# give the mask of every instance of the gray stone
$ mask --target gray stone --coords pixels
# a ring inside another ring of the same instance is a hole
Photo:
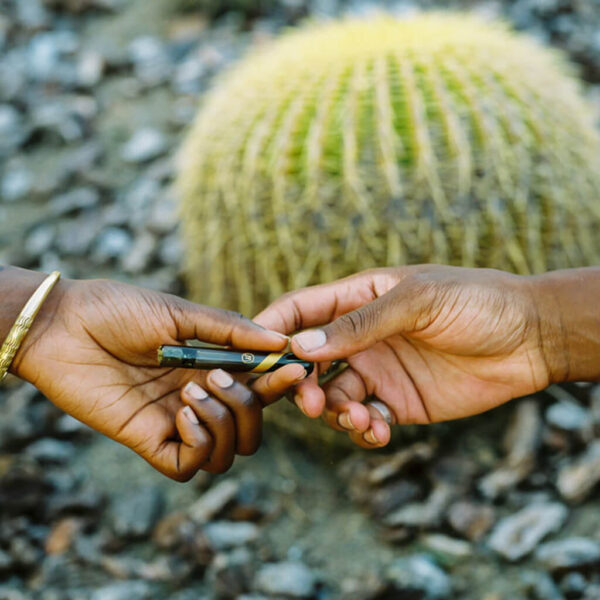
[[[309,598],[314,594],[317,578],[313,571],[304,564],[300,562],[282,562],[265,564],[257,571],[254,581],[254,587],[256,591],[271,595],[276,595],[287,596],[295,598]]]
[[[180,268],[183,262],[184,250],[184,245],[180,233],[177,232],[166,237],[161,241],[158,253],[158,257],[162,264],[171,267]]]
[[[570,502],[580,502],[586,498],[600,481],[600,440],[597,440],[590,444],[586,451],[578,458],[571,463],[566,465],[559,470],[557,481],[557,487],[561,495]]]
[[[188,508],[187,512],[191,520],[197,523],[205,523],[209,521],[219,514],[236,496],[240,489],[240,485],[239,481],[232,479],[225,479],[214,485],[207,491],[194,503]]]
[[[512,561],[519,560],[534,550],[538,543],[548,535],[559,530],[567,520],[568,510],[564,505],[557,503],[534,503],[514,514],[500,520],[494,529],[488,541],[489,546],[505,558]]]
[[[552,578],[546,573],[534,571],[527,571],[521,575],[524,591],[531,600],[564,600],[564,597]]]
[[[80,54],[77,64],[77,83],[79,87],[86,88],[94,88],[102,79],[105,67],[105,63],[104,58],[100,52],[88,51]]]
[[[9,166],[6,173],[3,178],[0,190],[0,194],[4,202],[14,202],[22,199],[30,192],[33,182],[32,174],[28,169],[22,166],[17,166],[11,167]]]
[[[391,563],[386,570],[386,577],[398,593],[411,597],[411,593],[416,598],[422,598],[422,600],[440,600],[451,597],[452,591],[451,581],[447,574],[439,567],[433,561],[428,555],[415,555],[405,558],[400,558]]]
[[[98,205],[100,198],[98,191],[94,188],[90,187],[81,187],[55,197],[51,200],[49,206],[50,214],[55,217],[62,216],[78,212],[82,210],[92,208]]]
[[[141,581],[127,581],[108,585],[95,590],[91,596],[90,600],[146,600],[152,597],[152,591],[149,583]]]
[[[494,510],[491,506],[465,501],[460,501],[451,505],[448,511],[448,520],[452,528],[458,533],[464,536],[471,541],[479,541],[487,533],[494,523],[495,519],[495,514]]]
[[[216,521],[208,524],[202,529],[212,548],[218,551],[227,550],[239,546],[250,544],[257,540],[260,532],[259,528],[256,524],[249,522]]]
[[[147,224],[148,229],[155,233],[162,235],[168,234],[173,232],[177,226],[179,218],[175,201],[171,194],[167,194],[156,195],[156,199],[151,209]]]
[[[31,29],[36,29],[44,27],[48,24],[49,20],[48,14],[40,0],[20,0],[16,4],[16,16],[19,23],[26,28]]]
[[[73,54],[77,49],[79,45],[78,37],[75,33],[64,30],[54,31],[42,32],[34,36],[29,44],[28,53],[28,71],[30,76],[40,81],[53,81],[65,79],[64,72],[64,65],[62,61],[65,56]]]
[[[244,592],[248,590],[251,584],[255,566],[253,560],[252,554],[247,548],[239,547],[228,553],[220,553],[215,556],[207,571],[206,579],[211,588],[218,597],[230,598],[237,597]]]
[[[56,230],[54,225],[50,224],[43,224],[34,228],[26,237],[24,247],[27,254],[31,257],[37,258],[49,250],[53,245],[56,235]]]
[[[131,235],[126,230],[114,227],[109,227],[102,231],[95,245],[93,255],[95,260],[101,263],[107,262],[113,259],[123,258],[131,249],[133,242]]]
[[[581,598],[583,593],[585,592],[588,585],[585,577],[580,573],[576,572],[572,572],[565,575],[560,583],[560,587],[564,594],[569,598]]]
[[[445,564],[456,563],[472,556],[473,552],[472,545],[468,542],[441,534],[429,534],[420,538],[420,542],[426,549],[437,557]]]
[[[134,489],[117,497],[113,502],[111,510],[112,518],[112,528],[117,536],[127,539],[140,539],[148,536],[161,515],[164,505],[164,499],[161,490],[155,487],[143,487]]]
[[[574,537],[543,544],[535,551],[535,559],[545,568],[551,571],[573,569],[588,567],[596,565],[600,566],[600,542],[588,538]]]
[[[569,401],[561,401],[550,406],[546,411],[545,417],[547,422],[554,427],[566,431],[580,431],[591,425],[591,415],[589,411],[577,403]]]
[[[450,486],[446,484],[438,484],[433,490],[428,498],[423,502],[410,503],[390,513],[385,517],[384,522],[387,526],[395,527],[400,526],[412,528],[433,528],[439,526],[449,505],[456,495],[455,490]]]
[[[136,131],[133,135],[123,147],[121,155],[124,161],[134,163],[142,163],[158,157],[165,153],[167,149],[167,142],[163,133],[156,129],[147,127]]]
[[[60,222],[58,226],[55,243],[56,248],[63,257],[76,256],[82,256],[88,252],[101,230],[102,224],[95,211],[86,211],[75,219],[71,219]]]
[[[74,447],[71,443],[50,438],[43,438],[29,445],[26,449],[26,454],[43,464],[54,464],[58,465],[67,463],[74,456]]]
[[[10,155],[29,137],[29,127],[26,126],[19,111],[10,104],[0,105],[0,157]]]
[[[136,237],[130,250],[123,258],[121,262],[124,271],[131,274],[136,275],[142,273],[150,266],[156,249],[157,243],[155,237],[150,233],[144,232]]]
[[[130,58],[134,65],[134,71],[137,78],[143,83],[147,85],[156,85],[166,80],[169,76],[172,69],[169,57],[165,47],[160,39],[150,36],[143,36],[135,39],[130,43],[128,50]]]

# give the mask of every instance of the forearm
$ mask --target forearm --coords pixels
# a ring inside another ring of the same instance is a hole
[[[552,382],[571,381],[593,381],[600,380],[600,268],[591,267],[551,272],[530,278],[533,284],[533,292],[538,309],[540,332],[540,340],[549,369]]]

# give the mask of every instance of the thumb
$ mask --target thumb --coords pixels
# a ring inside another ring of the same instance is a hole
[[[189,339],[195,339],[209,343],[246,349],[261,350],[282,350],[287,344],[289,338],[279,333],[267,330],[238,313],[230,311],[196,304],[176,297],[168,310],[176,328],[176,338],[181,341]]]
[[[407,280],[404,280],[394,288],[385,294],[355,310],[347,313],[322,328],[308,330],[298,334],[292,338],[292,351],[300,357],[316,361],[339,360],[353,355],[369,348],[378,342],[392,335],[416,330],[418,322],[428,314],[427,307],[432,305],[426,300],[424,287]]]

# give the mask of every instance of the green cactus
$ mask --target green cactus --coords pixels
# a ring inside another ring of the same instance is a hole
[[[389,17],[314,25],[289,33],[253,53],[227,73],[207,97],[181,153],[180,174],[188,276],[193,297],[202,302],[229,307],[250,314],[289,289],[338,278],[369,267],[426,262],[493,267],[523,273],[595,263],[600,261],[600,140],[591,113],[565,60],[557,53],[501,25],[461,14],[428,14],[402,21]]]

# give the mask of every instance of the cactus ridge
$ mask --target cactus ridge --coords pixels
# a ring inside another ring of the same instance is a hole
[[[180,155],[180,186],[187,248],[187,269],[194,298],[250,313],[285,291],[375,266],[430,262],[494,267],[522,273],[595,263],[600,260],[600,236],[594,234],[600,222],[600,140],[571,68],[561,55],[511,31],[502,23],[485,23],[475,17],[447,13],[397,20],[390,17],[314,25],[291,32],[252,54],[228,72],[208,94]]]

